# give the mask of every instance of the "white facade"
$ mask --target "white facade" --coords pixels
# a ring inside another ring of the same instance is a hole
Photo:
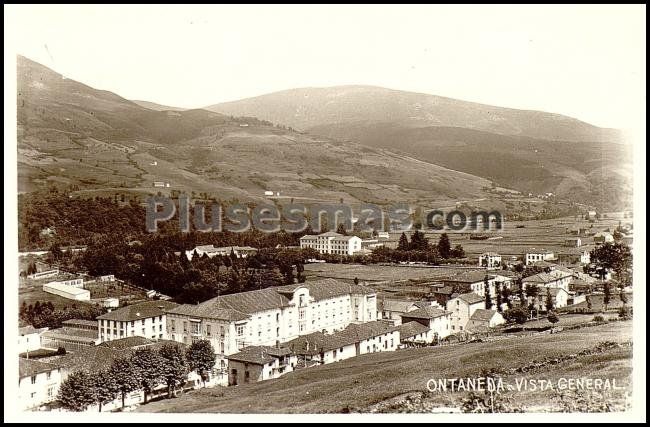
[[[500,267],[502,263],[502,259],[501,255],[494,253],[484,253],[479,256],[479,260],[478,265],[481,267],[486,267],[492,269]]]
[[[362,239],[356,236],[344,236],[340,234],[331,232],[327,232],[319,235],[306,235],[300,238],[300,248],[312,248],[323,254],[352,255],[362,249]]]
[[[51,282],[43,285],[43,291],[49,293],[61,296],[69,299],[81,301],[90,301],[90,291],[82,289],[77,287],[64,284],[56,282]]]
[[[59,272],[58,268],[52,270],[37,272],[27,276],[29,277],[27,278],[37,279],[41,279],[46,278],[53,277],[59,274]]]
[[[376,320],[377,312],[376,294],[366,288],[341,283],[331,279],[327,279],[323,281],[254,291],[214,298],[197,306],[183,305],[167,311],[167,335],[169,339],[188,344],[196,340],[205,339],[210,341],[220,359],[235,353],[248,346],[273,346],[313,332],[332,332],[341,330],[352,323],[362,323]],[[318,298],[310,294],[310,287],[321,286],[328,288],[330,292],[313,289]],[[259,301],[263,309],[249,308],[251,300]]]
[[[477,297],[470,294],[464,294],[449,300],[446,307],[447,311],[451,312],[450,320],[451,328],[451,333],[454,334],[466,329],[469,320],[476,310],[481,309],[485,309],[485,299]]]
[[[550,261],[555,260],[555,256],[553,252],[547,251],[538,251],[540,252],[534,251],[536,252],[529,252],[525,254],[525,265],[529,265],[541,261]]]
[[[99,335],[100,343],[113,340],[134,336],[140,336],[146,338],[155,340],[162,339],[167,339],[166,314],[135,320],[126,321],[101,319],[98,320],[99,330]]]
[[[250,255],[254,255],[258,249],[246,246],[242,247],[238,246],[216,247],[212,245],[200,245],[191,250],[185,251],[186,257],[191,261],[195,253],[201,258],[204,254],[211,258],[215,256],[230,256],[233,252],[237,258],[245,258]]]
[[[26,353],[27,352],[37,350],[41,348],[41,333],[43,330],[39,329],[35,329],[30,326],[19,329],[18,344],[17,350],[18,354]]]
[[[19,380],[17,401],[21,410],[27,410],[34,409],[46,403],[56,400],[61,382],[61,372],[59,368],[47,364],[34,361],[19,359],[20,369],[21,372]],[[25,365],[39,366],[39,368],[34,368],[26,369]]]

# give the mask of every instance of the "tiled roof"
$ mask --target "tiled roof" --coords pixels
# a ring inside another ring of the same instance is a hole
[[[468,292],[470,293],[466,293],[458,295],[457,298],[459,298],[465,302],[469,304],[474,304],[479,303],[485,301],[485,298],[473,292]]]
[[[20,327],[19,330],[19,335],[22,336],[32,334],[40,333],[47,330],[47,328],[41,328],[39,329],[35,328],[31,325],[26,325],[28,326]]]
[[[57,366],[48,363],[30,359],[19,358],[19,377],[21,378],[30,377],[39,373],[48,372],[57,369]]]
[[[137,349],[144,346],[136,346],[128,347],[127,344],[135,342],[128,339],[116,340],[123,342],[117,345],[121,348],[114,348],[108,345],[101,345],[85,347],[76,351],[68,353],[62,356],[50,359],[50,363],[58,367],[72,371],[83,370],[91,372],[102,370],[110,367],[114,360],[123,357],[128,357]],[[157,349],[166,344],[171,344],[186,348],[185,344],[167,340],[157,340],[144,345],[146,348]]]
[[[397,328],[383,321],[373,321],[359,324],[350,324],[343,330],[333,335],[337,335],[340,337],[349,338],[348,343],[353,343],[395,331]]]
[[[294,291],[299,288],[307,288],[311,297],[317,301],[352,294],[374,294],[373,290],[362,285],[348,284],[332,279],[325,279],[311,282],[269,288],[221,296],[217,297],[196,305],[183,305],[167,310],[168,313],[211,318],[230,321],[244,320],[254,313],[287,307]]]
[[[97,319],[103,320],[126,321],[131,321],[159,316],[164,314],[165,310],[167,310],[177,306],[178,304],[168,301],[157,300],[155,301],[150,301],[134,304],[118,309],[97,317]]]
[[[400,339],[409,338],[417,335],[423,333],[429,332],[430,328],[427,327],[416,321],[411,321],[398,326],[397,329],[400,333]]]
[[[98,345],[114,349],[118,350],[144,346],[154,343],[154,341],[140,336],[134,336],[108,341],[104,342]]]
[[[94,320],[74,319],[70,319],[62,322],[62,325],[72,327],[76,326],[93,327],[97,329],[98,327],[98,321]]]
[[[44,332],[42,336],[46,338],[66,340],[89,343],[93,343],[98,340],[98,330],[90,330],[80,329],[72,327],[63,327]]]
[[[548,283],[553,282],[559,280],[559,277],[553,276],[547,273],[539,273],[534,275],[527,277],[523,279],[523,282],[538,283]]]
[[[290,354],[292,352],[287,348],[280,348],[265,346],[249,346],[251,347],[246,347],[236,354],[225,356],[228,358],[226,359],[261,365],[272,362],[277,358]]]
[[[453,292],[453,287],[448,285],[442,287],[432,288],[432,293],[442,294],[447,295],[451,295]]]
[[[383,299],[378,302],[378,307],[377,307],[379,311],[389,311],[405,313],[416,304],[412,301],[405,300],[387,299]]]
[[[429,307],[420,308],[416,310],[408,312],[401,317],[404,318],[411,318],[428,319],[432,319],[443,316],[449,314],[449,312],[445,310],[431,306],[427,306]]]
[[[494,316],[497,311],[493,310],[483,309],[477,309],[472,315],[469,320],[478,321],[483,321],[487,322],[491,320]]]

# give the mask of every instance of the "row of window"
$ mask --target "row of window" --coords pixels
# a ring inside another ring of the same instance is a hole
[[[117,327],[120,323],[123,327],[123,325],[129,323],[128,321],[116,321],[106,320],[102,319],[101,321],[100,319],[100,327]],[[156,319],[157,320],[162,323],[163,317],[161,314],[160,316],[151,318],[153,323],[156,323]],[[142,325],[146,325],[145,324],[146,317],[145,319],[141,319],[139,323]],[[134,327],[136,321],[130,321],[130,326]]]

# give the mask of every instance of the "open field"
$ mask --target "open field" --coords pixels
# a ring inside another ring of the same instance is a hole
[[[317,280],[323,278],[332,278],[352,281],[356,276],[360,281],[377,282],[382,282],[386,281],[390,282],[406,280],[433,280],[456,273],[469,270],[467,268],[439,267],[422,267],[391,265],[371,265],[349,264],[317,263],[305,265],[305,273],[308,280]]]
[[[562,252],[571,249],[563,245],[566,239],[573,236],[567,233],[567,229],[590,228],[593,224],[593,228],[596,232],[608,229],[612,231],[621,222],[625,224],[634,222],[632,218],[623,218],[623,213],[619,212],[605,214],[608,218],[602,218],[592,223],[586,220],[573,217],[566,217],[546,220],[524,221],[504,221],[503,230],[484,232],[479,229],[478,234],[488,234],[491,238],[487,240],[470,240],[470,233],[448,232],[452,246],[462,245],[468,257],[476,260],[479,254],[489,251],[498,253],[502,255],[520,257],[530,248],[545,249],[557,252]],[[441,232],[425,231],[426,236],[432,244],[437,244]],[[584,248],[589,250],[593,249],[593,237],[581,237]],[[388,241],[388,246],[395,247],[401,233],[391,233],[391,237]]]
[[[493,368],[504,372],[536,361],[570,355],[588,349],[593,349],[599,342],[608,341],[625,344],[631,340],[631,321],[625,321],[553,334],[538,334],[530,336],[507,338],[495,341],[413,349],[364,355],[336,363],[290,373],[278,379],[234,387],[197,390],[175,399],[154,402],[139,408],[139,412],[250,413],[335,413],[351,411],[367,411],[374,405],[405,394],[425,392],[428,379],[449,378],[477,378],[482,370]],[[620,347],[594,355],[578,356],[558,366],[518,377],[532,378],[536,376],[552,378],[561,375],[570,377],[615,378],[619,385],[629,385],[631,370],[631,348]],[[516,398],[524,408],[541,406],[546,410],[554,408],[550,398],[553,390],[539,391]],[[435,406],[458,406],[462,393],[434,393],[430,398]],[[611,402],[623,399],[627,388],[611,396]],[[514,382],[514,377],[506,373],[505,380]]]

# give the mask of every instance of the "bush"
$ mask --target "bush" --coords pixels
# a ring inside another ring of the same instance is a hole
[[[596,315],[595,317],[594,315],[593,321],[598,322],[604,322],[605,320],[604,316],[600,315]]]
[[[628,306],[623,306],[619,308],[618,313],[618,317],[622,319],[626,319],[631,317],[631,311]]]
[[[66,354],[66,350],[65,348],[60,346],[60,347],[57,348],[56,355],[64,355]]]

